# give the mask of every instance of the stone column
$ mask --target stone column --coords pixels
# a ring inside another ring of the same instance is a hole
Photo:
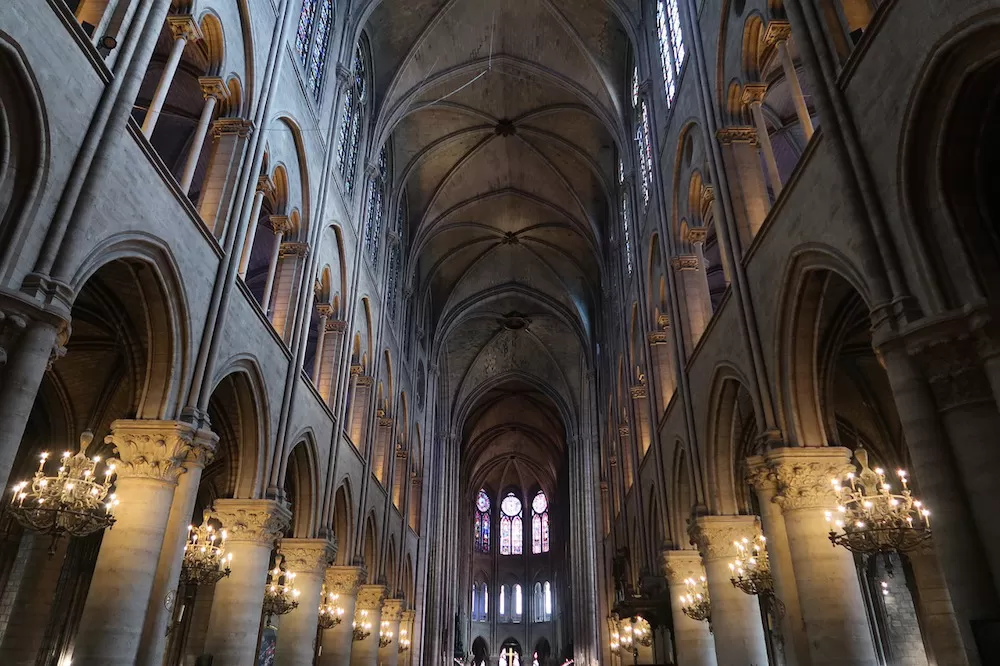
[[[84,608],[74,651],[74,664],[95,666],[132,665],[136,663],[143,626],[150,599],[177,481],[190,450],[195,431],[189,424],[177,421],[120,420],[113,422],[107,442],[113,444],[118,455],[116,493],[120,503],[115,512],[116,524],[105,532]]]
[[[766,44],[773,44],[776,48],[786,81],[788,84],[799,122],[807,143],[812,137],[814,129],[795,66],[790,54],[788,45],[791,38],[791,28],[788,21],[778,20],[771,20],[768,25],[764,38]]]
[[[749,664],[760,666],[768,665],[768,659],[764,632],[758,600],[734,587],[730,581],[731,573],[728,565],[735,557],[734,542],[745,538],[754,538],[759,530],[755,516],[703,516],[697,518],[691,529],[692,540],[697,544],[703,558],[709,591],[717,661],[722,666]]]
[[[0,664],[34,664],[44,641],[47,630],[52,619],[52,613],[60,575],[65,561],[69,537],[63,537],[55,545],[55,552],[50,554],[51,537],[27,531],[21,540],[18,558],[26,558],[25,567],[16,580],[8,580],[7,586],[16,586],[11,612],[3,634],[3,640],[0,646]]]
[[[296,573],[295,586],[299,593],[299,606],[281,619],[278,633],[276,663],[286,666],[312,666],[315,660],[318,614],[326,570],[336,553],[336,545],[325,539],[284,539],[281,544],[281,550],[288,571]]]
[[[359,588],[366,577],[366,573],[362,567],[335,566],[327,569],[325,579],[327,592],[338,595],[337,604],[344,609],[344,620],[334,628],[323,631],[318,666],[349,666],[351,662],[353,639],[351,622],[355,615],[357,597]]]
[[[379,630],[381,619],[383,603],[385,599],[386,589],[383,585],[363,585],[359,587],[356,606],[355,617],[359,624],[362,617],[366,617],[366,621],[371,623],[371,635],[363,640],[354,642],[349,666],[377,666],[379,651]]]
[[[143,122],[142,131],[147,139],[151,138],[170,88],[185,47],[188,42],[200,40],[202,36],[198,25],[191,15],[170,15],[167,19],[174,41]]]
[[[263,175],[258,178],[258,183],[253,202],[249,226],[243,248],[238,273],[240,278],[245,280],[248,269],[257,230],[259,223],[260,213],[264,199],[269,193],[273,194],[276,189],[268,176]]]
[[[319,318],[317,326],[317,340],[315,350],[314,363],[312,371],[312,378],[315,385],[319,385],[320,374],[323,363],[325,348],[325,337],[327,329],[327,322],[333,313],[331,305],[325,304],[321,304],[316,307]]]
[[[225,236],[225,227],[235,201],[235,194],[241,180],[237,173],[240,167],[254,127],[252,122],[244,119],[222,117],[215,120],[211,126],[212,143],[210,149],[210,156],[200,190],[197,206],[200,218],[218,240]],[[251,235],[255,231],[255,227],[251,227],[247,235]],[[259,205],[256,210],[255,223],[260,211]],[[262,202],[263,198],[255,199],[253,203]]]
[[[385,630],[392,633],[391,643],[379,649],[377,662],[379,666],[397,666],[399,659],[399,651],[398,653],[402,612],[402,599],[387,599],[383,604],[381,621]]]
[[[271,215],[269,219],[269,223],[275,234],[274,248],[270,257],[269,262],[264,291],[262,298],[262,308],[267,315],[271,304],[273,289],[277,271],[278,263],[281,257],[284,237],[286,232],[290,227],[290,222],[286,216]]]
[[[778,484],[774,501],[782,508],[807,637],[813,666],[828,664],[874,666],[878,665],[853,556],[842,547],[831,547],[825,513],[838,505],[831,481],[854,471],[849,450],[841,447],[809,447],[805,448],[779,448],[766,453],[764,458]]]
[[[961,635],[948,590],[932,541],[924,542],[919,548],[906,554],[911,566],[917,590],[914,600],[919,614],[928,659],[937,666],[967,666],[969,663],[966,657]]]
[[[770,208],[770,202],[759,161],[757,131],[752,127],[729,127],[718,130],[718,139],[726,156],[726,169],[731,183],[739,183],[739,187],[730,188],[740,234],[740,241],[744,249],[748,247],[765,220]]]
[[[782,183],[775,156],[763,113],[762,104],[767,89],[765,84],[749,84],[744,87],[742,102],[749,107],[755,126],[758,141],[764,160],[770,184],[775,198],[780,194]]]
[[[199,121],[192,139],[184,169],[180,182],[180,186],[184,194],[188,194],[198,165],[206,137],[210,128],[218,102],[223,101],[228,97],[228,90],[224,81],[218,77],[201,77],[199,80],[205,101]]]
[[[647,335],[647,341],[650,347],[650,355],[654,370],[654,375],[659,384],[658,397],[658,411],[656,417],[657,424],[669,404],[676,390],[676,374],[671,351],[672,347],[669,329],[669,319],[667,315],[659,315],[663,321],[660,331],[652,332]]]
[[[689,578],[697,579],[704,575],[704,569],[699,552],[688,550],[663,550],[663,562],[664,572],[668,581],[674,632],[674,642],[677,662],[686,666],[717,666],[716,649],[709,621],[700,622],[690,618],[682,612],[679,600],[682,595],[686,594],[687,588],[684,581]]]
[[[233,554],[232,573],[216,585],[205,650],[213,659],[213,666],[246,666],[252,663],[257,650],[264,592],[272,549],[276,541],[289,524],[291,513],[284,504],[274,500],[245,500],[225,499],[216,501],[212,516],[220,521],[228,533],[227,551]]]
[[[785,522],[781,509],[774,501],[778,490],[777,481],[761,455],[748,458],[747,482],[754,488],[758,501],[763,532],[766,538],[766,548],[776,599],[783,604],[785,612],[780,621],[781,632],[786,648],[784,652],[786,666],[806,666],[810,665],[809,646],[802,620],[798,591]]]
[[[191,447],[183,464],[184,472],[180,475],[171,505],[162,549],[159,554],[155,579],[151,594],[151,602],[147,611],[140,644],[138,663],[147,666],[158,666],[162,661],[167,642],[166,633],[171,616],[172,603],[176,597],[184,550],[188,537],[187,528],[191,520],[204,467],[213,457],[219,437],[208,430],[199,430],[193,437]]]
[[[399,634],[400,643],[405,640],[410,642],[405,651],[399,652],[403,645],[397,646],[398,657],[397,666],[407,666],[412,663],[412,648],[414,625],[416,613],[414,610],[404,610],[401,615]]]

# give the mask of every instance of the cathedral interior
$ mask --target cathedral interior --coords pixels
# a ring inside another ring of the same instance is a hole
[[[6,0],[0,4],[0,532],[0,664],[44,666],[992,666],[1000,663],[1000,322],[1000,115],[1000,0]]]

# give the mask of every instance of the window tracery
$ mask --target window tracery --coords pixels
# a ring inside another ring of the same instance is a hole
[[[686,50],[683,39],[677,0],[660,0],[657,4],[657,34],[659,43],[660,59],[663,72],[664,86],[668,107],[672,107],[676,94],[677,79],[686,57]]]
[[[306,86],[315,99],[319,99],[325,69],[330,31],[334,15],[333,0],[319,0],[319,7],[317,13],[317,0],[303,0],[296,34],[295,47],[300,63],[306,71]]]
[[[515,496],[513,492],[509,492],[501,502],[500,533],[500,555],[520,555],[523,551],[523,538],[522,505],[520,500]]]
[[[359,46],[355,53],[351,85],[346,89],[338,137],[338,167],[347,197],[353,195],[360,138],[360,131],[368,94],[367,87],[367,69],[363,49]]]
[[[532,501],[532,553],[536,554],[549,552],[549,525],[548,504],[547,499],[543,491],[539,490],[536,494]]]
[[[476,505],[475,530],[475,551],[483,553],[488,553],[490,549],[490,512],[491,504],[488,495],[482,488],[477,494]],[[501,606],[503,604],[501,596]]]
[[[377,169],[377,173],[370,178],[365,227],[365,245],[368,256],[373,265],[377,265],[380,240],[382,235],[382,224],[384,213],[385,188],[387,187],[387,152],[384,146],[380,152]]]
[[[619,160],[619,182],[621,191],[620,196],[620,207],[622,222],[623,234],[624,258],[628,276],[631,276],[633,270],[632,255],[631,229],[630,228],[631,220],[629,196],[624,177],[624,164],[622,160]]]

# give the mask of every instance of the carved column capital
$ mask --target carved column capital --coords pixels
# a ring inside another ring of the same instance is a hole
[[[267,175],[262,175],[258,177],[256,189],[258,192],[262,192],[266,196],[273,199],[276,198],[276,187],[272,179]]]
[[[131,420],[122,419],[112,423],[111,434],[104,440],[113,446],[118,458],[116,469],[119,478],[147,478],[175,484],[182,471],[184,463],[193,455],[193,461],[205,462],[212,456],[217,438],[208,431],[194,444],[196,430],[189,424],[181,421]]]
[[[229,91],[224,80],[220,77],[212,76],[203,76],[199,78],[199,82],[203,95],[206,99],[213,96],[217,101],[223,101],[227,99],[229,95]]]
[[[326,332],[338,332],[342,333],[346,331],[347,325],[346,321],[340,320],[329,319],[326,323]]]
[[[757,130],[753,127],[730,127],[718,129],[717,137],[722,145],[741,144],[757,145],[758,141]]]
[[[630,387],[630,394],[633,399],[642,399],[646,398],[648,394],[647,387],[641,384]]]
[[[321,573],[325,572],[336,555],[337,547],[335,540],[329,539],[282,539],[280,550],[288,570],[297,573]]]
[[[320,304],[316,306],[316,312],[319,317],[328,319],[333,316],[333,307],[328,304]],[[326,330],[326,326],[324,322],[324,330]]]
[[[628,437],[630,434],[630,428],[628,424],[624,424],[619,426],[619,435],[622,437]]]
[[[697,546],[699,551],[706,562],[720,559],[730,559],[734,557],[736,552],[733,543],[744,538],[754,539],[760,532],[760,525],[756,516],[702,516],[695,519],[689,530],[691,543]]]
[[[744,105],[751,105],[755,103],[762,103],[767,91],[767,85],[760,83],[751,83],[744,86],[741,100]]]
[[[771,20],[766,29],[764,37],[764,42],[769,45],[774,45],[780,42],[787,41],[791,35],[791,27],[789,22],[785,20]]]
[[[661,331],[659,332],[654,332],[647,334],[647,340],[650,346],[664,345],[668,343],[668,333]]]
[[[657,315],[657,324],[661,330],[665,332],[669,329],[670,323],[670,319],[668,315],[664,314]]]
[[[678,271],[695,270],[699,270],[699,261],[697,256],[691,255],[684,255],[671,258],[671,264],[674,269]]]
[[[279,258],[296,257],[307,257],[310,249],[308,243],[296,242],[283,242],[279,249]]]
[[[390,599],[386,599],[382,607],[381,621],[398,621],[401,619],[403,610],[402,609],[403,599],[391,598]]]
[[[383,585],[361,585],[358,591],[356,608],[360,610],[377,611],[381,609],[386,597],[386,587]]]
[[[265,547],[272,546],[290,524],[291,512],[282,502],[267,499],[249,500],[221,499],[215,501],[214,506],[209,515],[219,520],[227,531],[229,542],[249,543]]]
[[[168,25],[175,40],[183,39],[188,42],[197,41],[203,39],[203,35],[195,19],[190,15],[169,15],[167,18]]]
[[[670,550],[664,549],[662,553],[662,564],[664,574],[671,586],[683,586],[686,579],[691,578],[698,578],[705,575],[700,552],[693,550]]]
[[[686,240],[692,244],[703,243],[705,242],[707,235],[707,230],[703,227],[688,227],[686,234]]]
[[[267,221],[272,230],[276,234],[289,232],[292,227],[290,219],[285,215],[273,214],[269,216]]]
[[[363,567],[349,566],[332,566],[327,569],[325,577],[325,583],[328,591],[343,596],[355,597],[360,587],[367,578],[367,573]]]
[[[854,470],[850,450],[842,447],[783,447],[768,452],[764,458],[777,487],[773,501],[785,511],[804,509],[828,509],[837,505],[837,498],[830,480],[841,477]]]
[[[369,375],[361,374],[357,376],[357,385],[360,387],[372,387],[374,384],[374,378]]]
[[[235,136],[239,138],[246,138],[252,134],[254,129],[254,125],[252,121],[240,118],[218,118],[212,124],[211,129],[211,133],[214,138],[220,138],[224,136]]]
[[[752,456],[747,459],[747,469],[745,477],[746,482],[758,492],[769,492],[773,496],[777,489],[777,480],[775,475],[763,456]]]

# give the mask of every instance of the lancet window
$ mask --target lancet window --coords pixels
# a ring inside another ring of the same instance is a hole
[[[377,264],[379,246],[382,234],[382,225],[384,214],[385,190],[388,184],[387,163],[387,152],[384,146],[380,153],[377,169],[377,173],[370,178],[365,227],[365,245],[369,258],[373,264]]]
[[[657,4],[657,31],[661,65],[663,72],[664,86],[668,107],[672,106],[676,95],[677,80],[685,59],[686,54],[681,27],[677,0],[660,0]]]
[[[475,549],[477,552],[486,553],[490,552],[490,524],[491,518],[490,513],[491,505],[490,500],[485,490],[481,489],[477,494],[475,510],[475,530],[474,539]]]
[[[295,47],[300,62],[306,72],[306,85],[313,97],[318,100],[325,70],[329,40],[334,13],[333,0],[303,0],[296,36]]]
[[[522,505],[521,500],[510,491],[501,502],[500,531],[500,555],[520,555],[523,551],[523,536]]]
[[[532,501],[532,554],[549,553],[550,540],[549,542],[549,521],[548,504],[547,499],[543,491],[539,490]]]
[[[338,136],[338,168],[348,198],[353,194],[356,176],[356,170],[359,148],[361,127],[368,97],[367,82],[367,70],[363,49],[359,46],[355,54],[352,81],[345,94],[344,103]]]

